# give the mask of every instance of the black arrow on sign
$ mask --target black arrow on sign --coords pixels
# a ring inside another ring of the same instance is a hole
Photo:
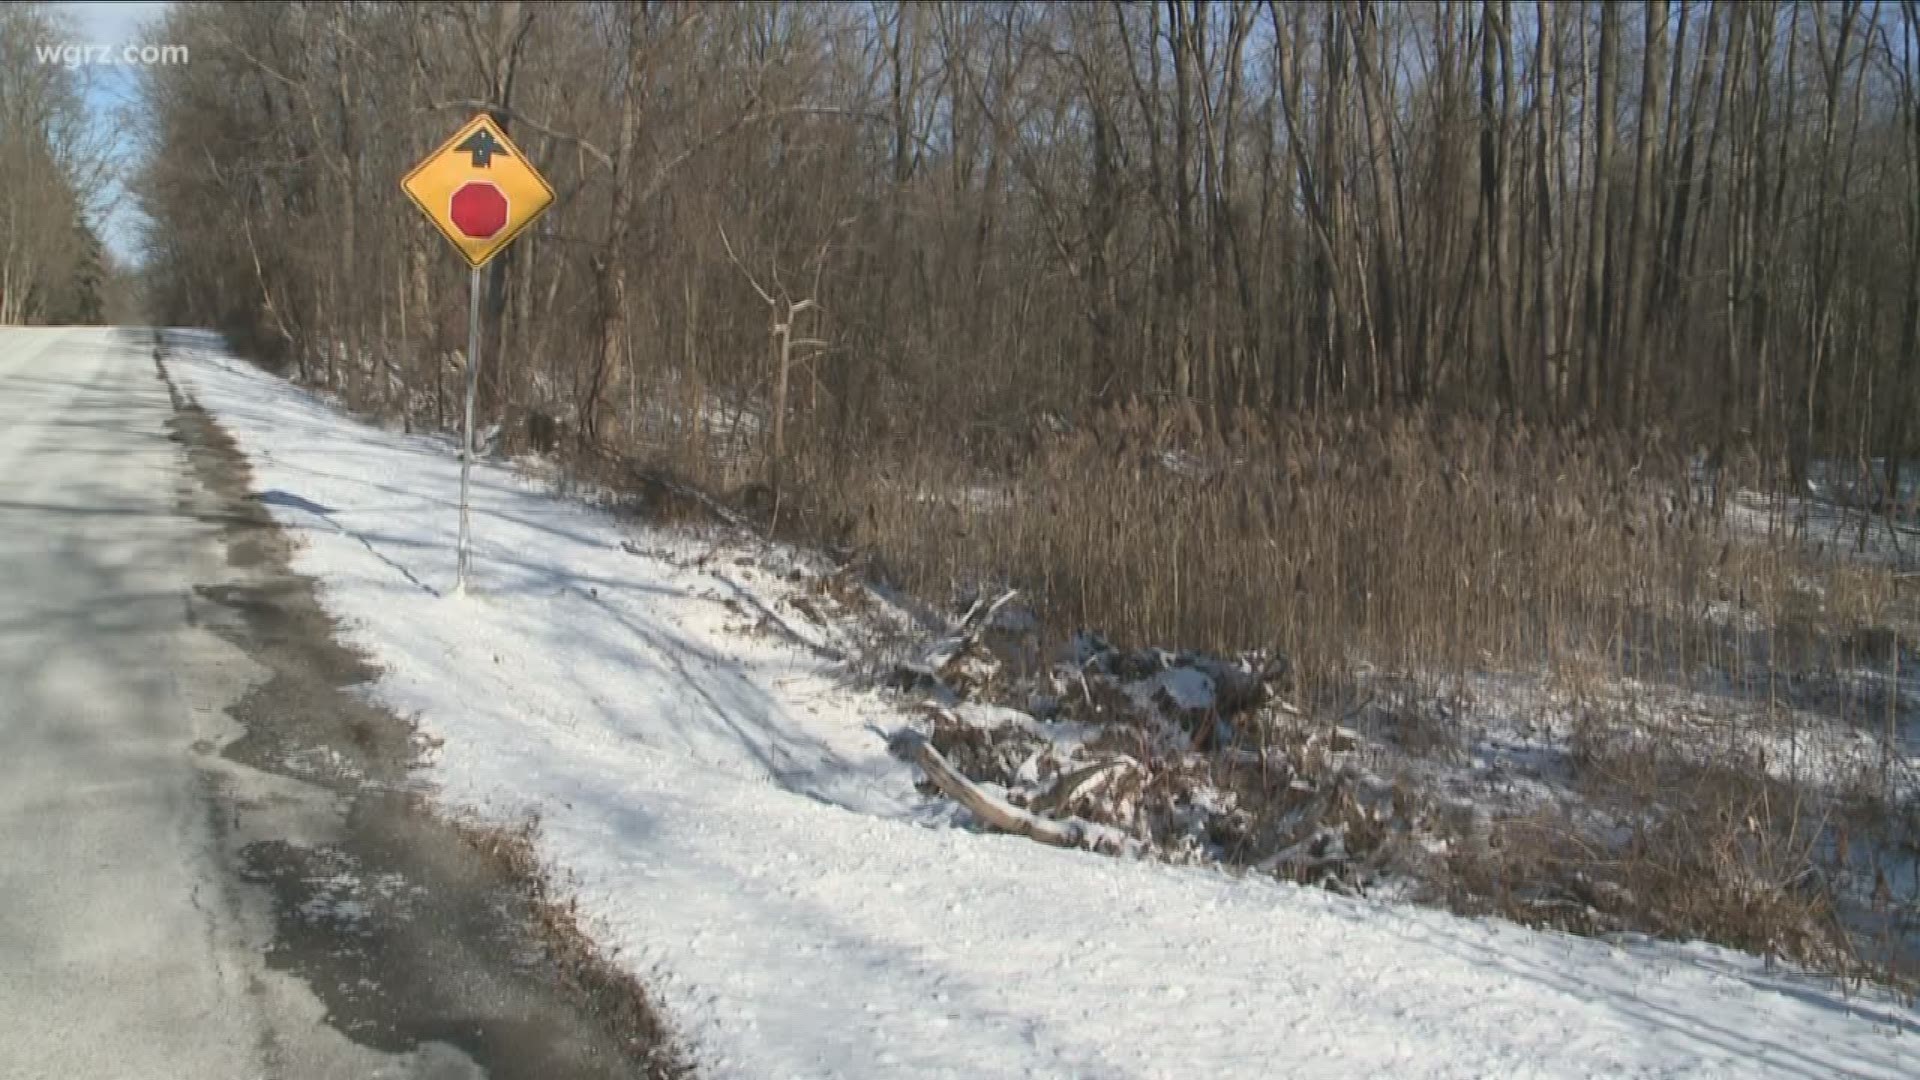
[[[489,168],[492,157],[496,154],[505,157],[510,155],[504,146],[494,138],[488,129],[481,127],[456,147],[456,152],[470,153],[473,168]]]

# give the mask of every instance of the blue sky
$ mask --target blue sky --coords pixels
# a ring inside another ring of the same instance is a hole
[[[164,2],[105,2],[101,3],[58,3],[51,6],[63,13],[78,31],[78,40],[62,44],[117,47],[139,40],[144,26],[162,14],[169,5]],[[95,122],[116,132],[123,125],[126,108],[132,102],[135,88],[134,68],[96,63],[89,68],[87,100]],[[108,193],[109,208],[100,226],[103,241],[119,259],[131,262],[136,252],[135,218],[118,188]],[[116,140],[124,158],[133,149],[131,138],[120,137]]]

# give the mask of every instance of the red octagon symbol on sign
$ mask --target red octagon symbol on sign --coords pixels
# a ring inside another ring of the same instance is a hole
[[[469,181],[453,192],[450,203],[449,218],[454,226],[465,236],[477,240],[489,239],[503,230],[509,217],[509,203],[504,193],[490,181]]]

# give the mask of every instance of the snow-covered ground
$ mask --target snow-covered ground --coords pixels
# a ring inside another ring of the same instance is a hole
[[[862,688],[837,658],[855,644],[807,602],[817,570],[804,557],[710,536],[658,531],[549,494],[507,467],[476,467],[474,591],[451,596],[458,463],[445,440],[389,433],[351,421],[316,398],[226,356],[208,336],[175,333],[169,370],[236,438],[275,517],[304,540],[295,567],[319,579],[323,601],[386,672],[369,692],[443,741],[430,770],[448,804],[502,817],[538,813],[543,855],[573,883],[587,927],[652,989],[708,1077],[1109,1077],[1751,1075],[1920,1076],[1920,1010],[1768,968],[1754,958],[1707,946],[1582,939],[1213,872],[1062,850],[954,827],[885,748],[910,703]]]
[[[1810,484],[1806,496],[1768,497],[1753,491],[1742,491],[1729,501],[1728,516],[1738,535],[1756,538],[1779,534],[1793,537],[1818,557],[1864,564],[1876,564],[1900,571],[1920,567],[1920,529],[1913,522],[1838,501],[1829,485]]]

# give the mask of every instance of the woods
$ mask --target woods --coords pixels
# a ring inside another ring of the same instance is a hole
[[[87,116],[83,77],[73,68],[37,57],[34,47],[55,39],[63,25],[38,4],[0,8],[0,325],[27,323],[81,323],[101,321],[106,290],[106,260],[91,221],[108,175],[107,147]]]
[[[1495,634],[1480,658],[1518,663],[1593,647],[1617,659],[1650,580],[1690,612],[1746,589],[1674,564],[1712,557],[1728,492],[1793,494],[1824,483],[1899,544],[1920,403],[1920,2],[1325,3],[999,4],[176,4],[153,33],[196,59],[143,72],[148,110],[138,180],[155,320],[220,327],[242,349],[358,406],[428,430],[453,425],[465,339],[466,273],[398,190],[397,178],[473,111],[488,110],[552,179],[559,202],[486,273],[479,427],[501,426],[504,448],[554,451],[589,481],[715,495],[831,550],[874,558],[894,582],[935,597],[989,577],[1030,591],[1054,625],[1095,625],[1130,639],[1337,656],[1365,641],[1376,658],[1428,662]],[[1461,506],[1464,486],[1484,517],[1413,520],[1411,505]]]
[[[1916,6],[1889,2],[1377,5],[1322,4],[894,5],[426,4],[176,5],[158,36],[190,46],[196,63],[146,72],[154,116],[140,188],[163,319],[220,324],[326,384],[384,403],[432,401],[457,338],[458,276],[394,190],[393,177],[470,111],[488,108],[555,178],[563,198],[549,221],[491,273],[486,317],[505,363],[485,398],[496,417],[524,407],[570,419],[580,436],[624,452],[677,401],[751,400],[764,413],[773,372],[752,277],[819,283],[819,354],[803,361],[786,421],[796,442],[848,451],[910,435],[976,450],[1025,435],[1037,416],[1072,418],[1129,398],[1177,406],[1195,432],[1232,430],[1239,411],[1439,408],[1578,426],[1679,431],[1716,447],[1752,443],[1788,457],[1897,457],[1912,450],[1920,130],[1914,83]]]

